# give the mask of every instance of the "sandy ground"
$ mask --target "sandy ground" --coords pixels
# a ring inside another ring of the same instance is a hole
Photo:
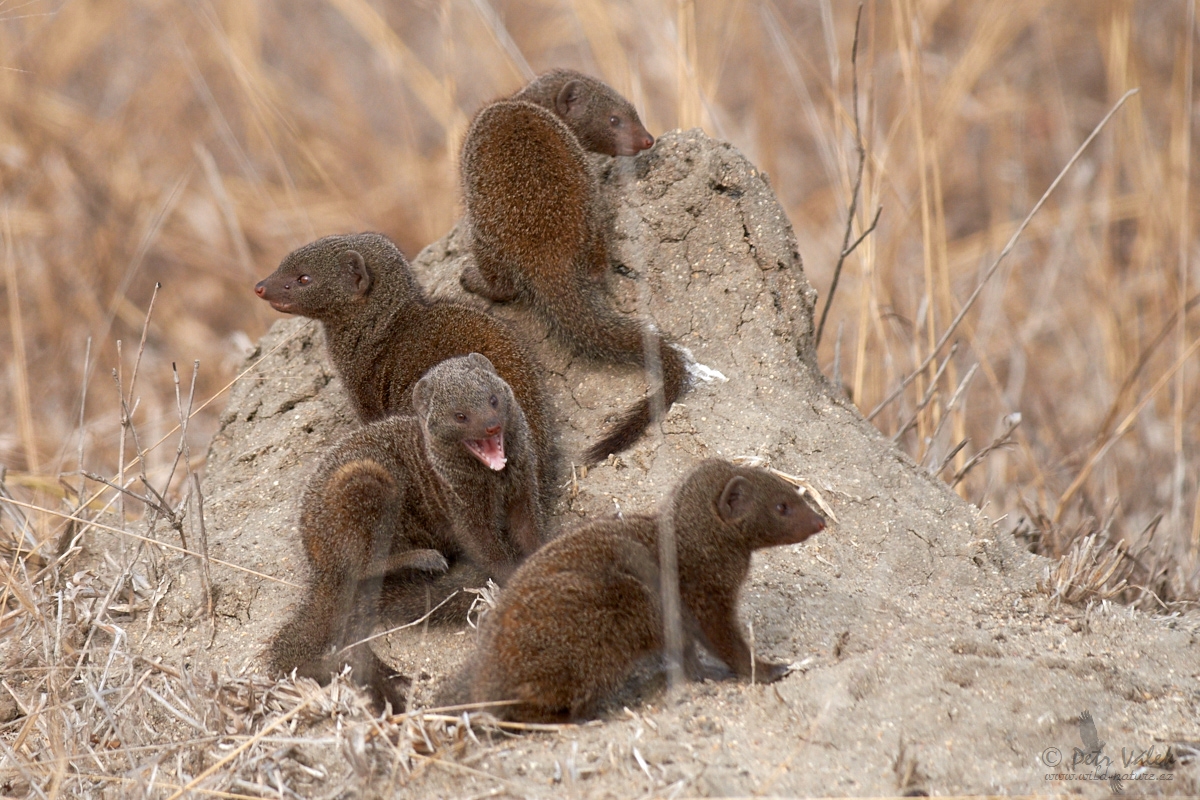
[[[621,236],[612,284],[623,310],[651,314],[661,329],[729,380],[697,383],[661,426],[618,459],[571,481],[570,461],[603,429],[606,417],[631,403],[643,389],[637,370],[579,362],[552,343],[522,307],[497,309],[536,339],[559,428],[567,478],[552,524],[555,528],[614,512],[651,510],[689,466],[708,456],[757,456],[815,486],[836,515],[828,530],[803,545],[759,553],[743,593],[742,615],[762,656],[796,665],[778,684],[691,683],[615,712],[607,720],[553,732],[484,738],[421,764],[411,779],[349,768],[327,725],[300,729],[314,744],[296,748],[331,777],[293,785],[306,796],[516,797],[755,796],[1082,792],[1087,797],[1111,794],[1110,783],[1063,778],[1082,743],[1078,716],[1090,710],[1111,771],[1133,776],[1135,752],[1200,747],[1200,614],[1158,619],[1115,606],[1057,607],[1036,586],[1048,566],[892,446],[818,373],[811,348],[813,301],[792,231],[765,178],[735,150],[691,131],[668,133],[647,154],[606,164],[605,180]],[[267,355],[235,388],[208,457],[205,510],[212,556],[265,573],[269,579],[214,566],[219,625],[210,648],[195,565],[185,560],[142,651],[199,668],[258,669],[257,654],[300,597],[307,569],[294,532],[301,489],[326,447],[355,425],[314,323],[285,318],[264,337],[254,358]],[[379,652],[415,679],[414,705],[425,703],[436,680],[453,670],[473,641],[473,630],[411,629],[382,639]],[[466,257],[457,229],[414,259],[419,280],[442,296],[461,296],[456,279]],[[1175,794],[1200,792],[1195,762],[1125,780],[1125,793]],[[1094,768],[1078,762],[1076,777]]]

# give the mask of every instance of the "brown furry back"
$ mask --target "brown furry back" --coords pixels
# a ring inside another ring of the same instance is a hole
[[[538,105],[521,101],[499,101],[478,113],[463,144],[462,171],[468,221],[476,267],[462,276],[465,288],[498,301],[524,296],[557,336],[579,354],[604,362],[645,366],[647,342],[656,342],[663,380],[663,408],[669,408],[688,388],[687,362],[682,352],[654,333],[644,322],[613,310],[604,280],[608,270],[607,245],[597,201],[597,181],[585,152],[568,126],[554,114]],[[630,446],[651,422],[651,401],[648,397],[621,415],[609,432],[585,453],[591,463]]]

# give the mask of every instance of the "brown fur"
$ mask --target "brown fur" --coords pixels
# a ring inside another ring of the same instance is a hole
[[[403,255],[387,237],[374,233],[325,237],[289,253],[272,275],[256,284],[255,292],[277,310],[320,320],[324,329],[328,352],[361,421],[372,422],[394,413],[411,413],[413,384],[432,367],[445,359],[474,352],[485,355],[511,388],[526,416],[539,465],[539,490],[547,502],[553,494],[555,463],[548,411],[536,361],[518,335],[502,321],[470,307],[425,297]]]
[[[567,69],[554,69],[539,76],[514,95],[511,99],[536,104],[556,114],[567,123],[579,143],[585,150],[612,156],[632,156],[653,146],[654,139],[645,128],[632,104],[605,83],[582,73]]]
[[[391,417],[366,426],[340,442],[324,459],[302,500],[300,535],[313,572],[310,592],[290,622],[281,627],[270,647],[270,666],[279,673],[292,671],[324,682],[347,663],[354,667],[353,678],[372,692],[378,702],[390,701],[395,710],[403,709],[403,679],[397,680],[366,644],[344,648],[370,635],[379,609],[380,593],[406,611],[422,613],[426,594],[434,605],[467,580],[481,586],[489,576],[504,581],[518,562],[542,544],[544,537],[537,492],[536,461],[525,418],[510,389],[483,355],[473,354],[440,363],[420,380],[413,391],[416,417]],[[502,435],[505,466],[497,471],[474,454],[468,444]],[[471,597],[465,595],[444,609],[440,619],[462,618]]]
[[[662,515],[595,522],[571,532],[540,549],[516,572],[502,594],[497,608],[485,618],[477,652],[443,693],[449,702],[517,701],[515,705],[497,708],[497,715],[534,722],[588,719],[624,683],[638,663],[663,651],[663,617],[659,592],[658,551]],[[786,674],[786,666],[754,658],[741,633],[736,604],[754,549],[801,542],[824,528],[824,522],[785,481],[765,471],[709,459],[688,474],[663,511],[672,521],[676,544],[681,611],[689,665],[696,670],[695,645],[700,644],[741,678],[770,683]]]
[[[464,141],[461,163],[468,229],[476,264],[461,275],[464,288],[498,303],[524,297],[558,336],[576,352],[601,361],[644,366],[647,341],[653,341],[662,372],[664,409],[676,401],[688,387],[687,362],[683,353],[637,319],[614,311],[604,282],[609,268],[608,240],[611,236],[611,220],[600,204],[596,172],[585,150],[615,155],[632,155],[653,144],[629,102],[598,80],[569,70],[556,70],[542,76],[508,100],[495,101],[477,113]],[[630,446],[651,422],[651,400],[647,397],[626,412],[584,456],[589,464]]]

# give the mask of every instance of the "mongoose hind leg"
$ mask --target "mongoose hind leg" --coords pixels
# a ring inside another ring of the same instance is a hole
[[[383,711],[386,702],[391,705],[393,713],[404,712],[406,705],[406,693],[411,683],[410,679],[397,673],[379,658],[370,647],[369,641],[378,617],[383,577],[373,576],[361,581],[351,590],[350,609],[340,636],[336,636],[317,667],[324,673],[311,676],[323,684],[328,682],[330,675],[350,665],[352,680],[364,689],[378,711]]]
[[[294,670],[299,677],[309,677],[324,686],[348,664],[352,669],[352,679],[364,688],[376,709],[381,710],[389,702],[394,712],[404,711],[409,679],[394,672],[370,648],[364,640],[370,635],[376,615],[379,591],[379,580],[367,580],[351,591],[330,582],[318,582],[313,588],[312,596],[296,611],[292,620],[278,631],[270,644],[267,657],[273,672],[286,675]]]
[[[476,253],[476,264],[465,268],[460,276],[460,283],[465,290],[497,303],[507,303],[518,297],[518,289],[504,270],[484,255]]]

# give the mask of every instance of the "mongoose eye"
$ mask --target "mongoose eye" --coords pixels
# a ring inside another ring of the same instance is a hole
[[[781,502],[776,505],[776,512],[781,516],[786,516],[790,515],[791,511],[791,505],[785,502]]]
[[[492,408],[498,408],[499,403],[497,395],[491,395],[489,402]]]
[[[610,125],[615,128],[620,127],[621,125],[621,119],[615,115],[610,117]]]
[[[460,423],[467,423],[467,415],[458,411],[455,415],[456,421]]]
[[[300,285],[305,285],[310,284],[311,280],[310,276],[306,275],[302,275],[297,278],[297,283]]]

